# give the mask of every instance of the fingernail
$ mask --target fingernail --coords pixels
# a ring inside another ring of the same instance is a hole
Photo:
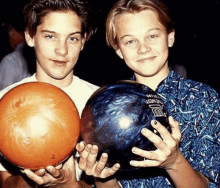
[[[107,158],[107,154],[105,153],[103,153],[102,156],[103,158]]]
[[[133,165],[135,164],[134,161],[130,161],[130,165],[134,166]]]
[[[133,147],[132,150],[133,153],[136,153],[137,152],[137,148],[135,147]]]
[[[47,167],[46,167],[48,171],[51,171],[52,169],[53,168],[49,166]]]
[[[152,123],[151,121],[152,126],[153,126],[157,125],[157,121],[156,120],[152,120]]]
[[[94,145],[93,144],[92,149],[93,151],[97,151],[98,150],[98,146]]]
[[[140,131],[143,133],[147,133],[149,131],[145,128],[144,128]]]

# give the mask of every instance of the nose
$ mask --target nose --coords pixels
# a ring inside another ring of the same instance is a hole
[[[60,42],[62,41],[59,41],[55,49],[55,53],[59,56],[64,56],[68,54],[68,50],[66,41]]]
[[[138,50],[138,54],[144,54],[151,51],[151,47],[149,45],[145,40],[144,42],[140,43],[142,42],[139,43]]]

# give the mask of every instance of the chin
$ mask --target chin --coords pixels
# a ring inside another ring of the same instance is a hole
[[[150,71],[148,72],[143,72],[139,73],[140,76],[145,77],[151,77],[155,76],[158,72],[154,72]]]
[[[67,75],[51,75],[51,79],[52,78],[56,80],[60,80],[64,79]]]

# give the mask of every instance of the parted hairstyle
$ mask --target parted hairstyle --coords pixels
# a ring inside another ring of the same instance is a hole
[[[116,28],[115,24],[118,16],[124,13],[137,13],[143,10],[145,10],[149,9],[155,12],[160,22],[166,29],[168,33],[169,33],[174,30],[175,26],[174,22],[171,18],[170,13],[166,5],[160,1],[158,0],[118,0],[113,6],[110,11],[107,17],[106,24],[106,38],[108,46],[113,47],[116,51],[118,48],[118,43],[116,33]]]
[[[34,37],[36,33],[37,29],[37,27],[41,24],[42,24],[44,18],[48,13],[53,12],[64,12],[71,11],[75,13],[80,19],[81,20],[82,32],[82,36],[86,36],[86,40],[89,40],[93,35],[96,31],[96,29],[97,29],[95,24],[93,24],[93,19],[94,11],[88,3],[87,1],[83,0],[30,0],[30,1],[24,8],[23,12],[24,18],[25,30],[28,31],[28,32],[31,37]]]

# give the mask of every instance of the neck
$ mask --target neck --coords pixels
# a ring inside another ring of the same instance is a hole
[[[157,75],[147,76],[143,76],[135,74],[136,80],[137,82],[145,85],[149,87],[153,90],[155,91],[162,80],[163,80],[168,76],[169,72],[169,68],[167,68],[167,70],[160,74],[160,73],[155,74]]]
[[[66,78],[60,79],[55,79],[47,75],[42,75],[42,74],[37,72],[36,75],[37,82],[38,81],[43,82],[51,84],[60,88],[64,88],[69,86],[72,83],[73,79],[73,74],[70,74],[65,77]]]

